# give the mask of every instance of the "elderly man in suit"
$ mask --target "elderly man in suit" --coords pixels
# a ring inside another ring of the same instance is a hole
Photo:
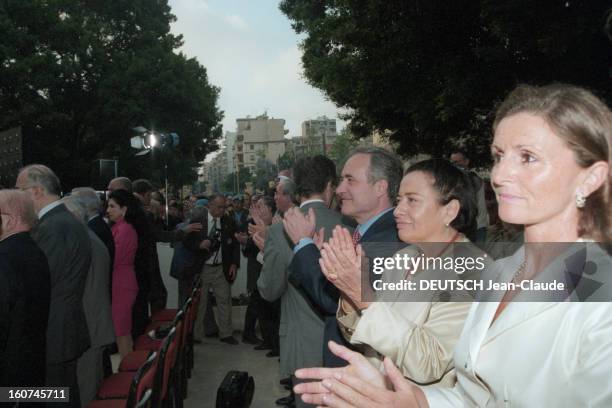
[[[376,147],[361,147],[352,151],[341,172],[342,180],[335,192],[341,202],[342,214],[354,218],[358,224],[353,236],[353,244],[361,243],[367,257],[382,256],[390,256],[404,245],[400,243],[393,214],[394,204],[402,177],[403,169],[400,159],[394,154],[384,149]],[[325,278],[319,265],[320,252],[313,240],[314,230],[314,219],[291,213],[284,221],[286,232],[295,246],[293,250],[295,254],[291,264],[291,278],[302,287],[312,301],[326,317],[324,352],[324,365],[332,368],[347,364],[330,352],[326,346],[329,339],[342,344],[347,344],[339,330],[336,314],[341,292]]]
[[[90,187],[78,187],[71,190],[71,195],[77,197],[84,206],[87,214],[87,225],[89,229],[95,233],[95,234],[105,246],[110,257],[108,284],[108,288],[109,296],[112,296],[112,268],[114,264],[115,246],[113,235],[110,227],[102,216],[102,203],[95,190]],[[107,377],[112,374],[112,364],[110,356],[112,354],[111,345],[103,350],[103,354],[104,376]]]
[[[226,199],[221,195],[214,195],[209,198],[208,212],[202,216],[202,224],[206,226],[201,232],[197,247],[200,251],[204,251],[206,260],[201,270],[202,292],[202,298],[200,302],[198,316],[194,329],[194,341],[202,341],[204,334],[204,319],[208,297],[208,289],[212,288],[217,305],[217,324],[219,328],[220,341],[232,345],[238,345],[237,340],[233,337],[231,291],[231,284],[234,280],[240,263],[240,245],[234,236],[236,229],[232,218],[224,215]],[[190,247],[195,249],[194,243],[190,243]]]
[[[0,236],[0,257],[5,263],[0,269],[0,382],[1,386],[45,386],[46,335],[47,329],[51,288],[47,258],[30,236],[30,230],[37,220],[32,202],[26,193],[16,190],[0,190],[0,211],[1,215]]]
[[[271,302],[281,297],[281,375],[293,375],[295,370],[304,367],[312,367],[322,363],[324,321],[321,313],[317,306],[312,304],[299,286],[290,283],[289,268],[293,254],[293,244],[285,233],[282,223],[271,225],[267,234],[264,250],[264,262],[258,284],[261,296]],[[288,216],[293,212],[298,212],[314,219],[316,216],[316,222],[312,227],[328,237],[334,226],[343,223],[341,214],[329,209],[336,182],[336,172],[334,162],[323,156],[301,158],[295,165],[293,170],[296,186],[296,192],[300,198],[300,207],[287,210],[284,216]],[[291,404],[291,396],[278,403]],[[300,400],[295,402],[298,406],[304,403]]]
[[[104,244],[90,228],[88,234],[91,241],[92,253],[92,260],[86,283],[83,299],[83,304],[91,341],[91,346],[78,360],[77,367],[81,404],[86,407],[94,398],[104,375],[103,358],[104,347],[115,342],[115,337],[112,318],[110,294],[108,290],[111,272],[110,256]],[[86,225],[88,219],[87,209],[80,197],[72,195],[61,200],[71,213]]]
[[[90,338],[83,305],[83,295],[91,261],[91,246],[86,227],[69,212],[60,200],[60,181],[53,171],[44,165],[35,164],[27,166],[21,170],[17,178],[16,187],[28,193],[34,204],[34,208],[38,213],[39,222],[32,231],[32,237],[45,254],[49,263],[51,279],[51,296],[47,337],[47,386],[70,387],[70,406],[80,406],[80,398],[77,377],[77,360],[90,345]]]
[[[105,221],[101,214],[102,204],[100,199],[94,189],[89,187],[79,187],[72,190],[70,195],[77,197],[85,208],[87,217],[87,225],[89,229],[93,231],[96,235],[104,244],[110,256],[110,264],[112,267],[114,259],[115,245],[111,230],[109,226]]]
[[[121,189],[125,190],[131,193],[133,192],[132,185],[132,183],[130,179],[126,177],[116,177],[110,181],[107,187],[108,192],[110,192]]]

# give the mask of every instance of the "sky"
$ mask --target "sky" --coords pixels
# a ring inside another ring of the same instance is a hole
[[[278,8],[279,0],[168,0],[177,21],[171,27],[173,34],[183,34],[184,44],[180,50],[189,57],[194,57],[207,69],[210,83],[221,88],[219,108],[224,111],[223,132],[236,130],[236,118],[254,117],[267,111],[268,116],[286,120],[285,128],[289,130],[289,136],[301,136],[301,122],[321,116],[338,119],[338,110],[334,104],[326,99],[321,91],[309,85],[303,77],[299,45],[300,39],[291,27],[290,21]],[[344,122],[337,120],[337,129],[344,127]]]

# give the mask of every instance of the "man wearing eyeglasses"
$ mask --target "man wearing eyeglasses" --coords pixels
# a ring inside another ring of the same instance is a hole
[[[217,304],[217,323],[219,327],[219,333],[220,341],[233,345],[239,344],[233,336],[231,293],[231,284],[235,279],[240,260],[240,246],[233,235],[237,232],[233,218],[225,215],[226,199],[221,195],[215,195],[209,198],[208,211],[203,217],[202,223],[205,227],[200,234],[200,239],[191,243],[192,247],[197,243],[197,250],[205,252],[206,260],[201,273],[202,285],[202,298],[200,302],[198,316],[194,329],[194,337],[195,341],[201,341],[204,334],[204,319],[208,296],[208,289],[212,288]]]

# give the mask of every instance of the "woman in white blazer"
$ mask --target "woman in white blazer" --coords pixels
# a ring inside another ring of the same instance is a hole
[[[299,377],[322,378],[322,382],[303,384],[297,390],[305,400],[332,407],[496,407],[500,406],[529,407],[612,407],[612,258],[603,248],[612,244],[612,114],[606,105],[587,90],[566,85],[552,85],[543,87],[521,86],[511,93],[498,110],[494,124],[492,183],[499,203],[499,216],[504,222],[525,225],[525,246],[511,257],[497,262],[490,270],[491,278],[500,283],[541,282],[557,278],[567,286],[561,291],[540,293],[539,302],[520,302],[530,296],[527,290],[488,291],[472,306],[454,354],[457,382],[453,388],[421,388],[406,381],[390,361],[384,361],[389,386],[361,361],[361,356],[346,349],[333,347],[337,353],[350,360],[352,365],[342,370],[328,371],[306,370],[295,374]]]

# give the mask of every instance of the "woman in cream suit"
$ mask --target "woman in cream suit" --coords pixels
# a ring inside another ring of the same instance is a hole
[[[408,290],[382,290],[376,285],[376,301],[370,302],[364,301],[361,291],[343,291],[337,315],[340,329],[345,338],[360,349],[376,367],[380,367],[385,355],[399,366],[404,375],[416,383],[425,384],[453,385],[455,381],[453,366],[453,350],[458,340],[473,299],[465,292],[458,302],[440,301],[443,290],[434,290],[416,294]],[[380,282],[397,283],[406,278],[416,284],[422,279],[477,279],[489,262],[485,254],[463,235],[475,231],[477,208],[470,182],[465,173],[445,159],[430,159],[415,164],[407,170],[400,184],[398,202],[394,212],[399,237],[403,242],[415,244],[395,253],[394,258],[407,256],[416,259],[422,256],[444,259],[482,259],[481,268],[470,268],[459,275],[453,270],[422,268],[413,271],[397,266],[387,270],[380,277]],[[341,260],[346,252],[352,260],[352,274],[362,274],[360,249],[354,250],[349,233],[338,227],[334,232],[333,237],[322,249],[322,270],[326,275],[347,273]],[[330,276],[333,284],[339,280]]]
[[[541,293],[535,302],[520,302],[531,295],[525,290],[487,291],[472,307],[454,354],[457,382],[453,388],[420,388],[406,381],[389,360],[384,362],[391,389],[365,365],[358,354],[332,346],[336,352],[351,361],[351,367],[340,372],[314,370],[295,373],[299,377],[322,378],[322,382],[301,385],[297,392],[306,393],[304,399],[332,407],[457,407],[466,406],[489,407],[507,406],[520,407],[611,407],[612,401],[612,259],[603,248],[612,244],[612,114],[607,106],[586,90],[565,85],[553,85],[544,87],[519,86],[498,109],[494,127],[492,183],[499,203],[499,216],[504,222],[525,225],[525,246],[511,257],[497,262],[489,271],[491,278],[501,283],[544,282],[556,279],[566,284],[564,290]]]

